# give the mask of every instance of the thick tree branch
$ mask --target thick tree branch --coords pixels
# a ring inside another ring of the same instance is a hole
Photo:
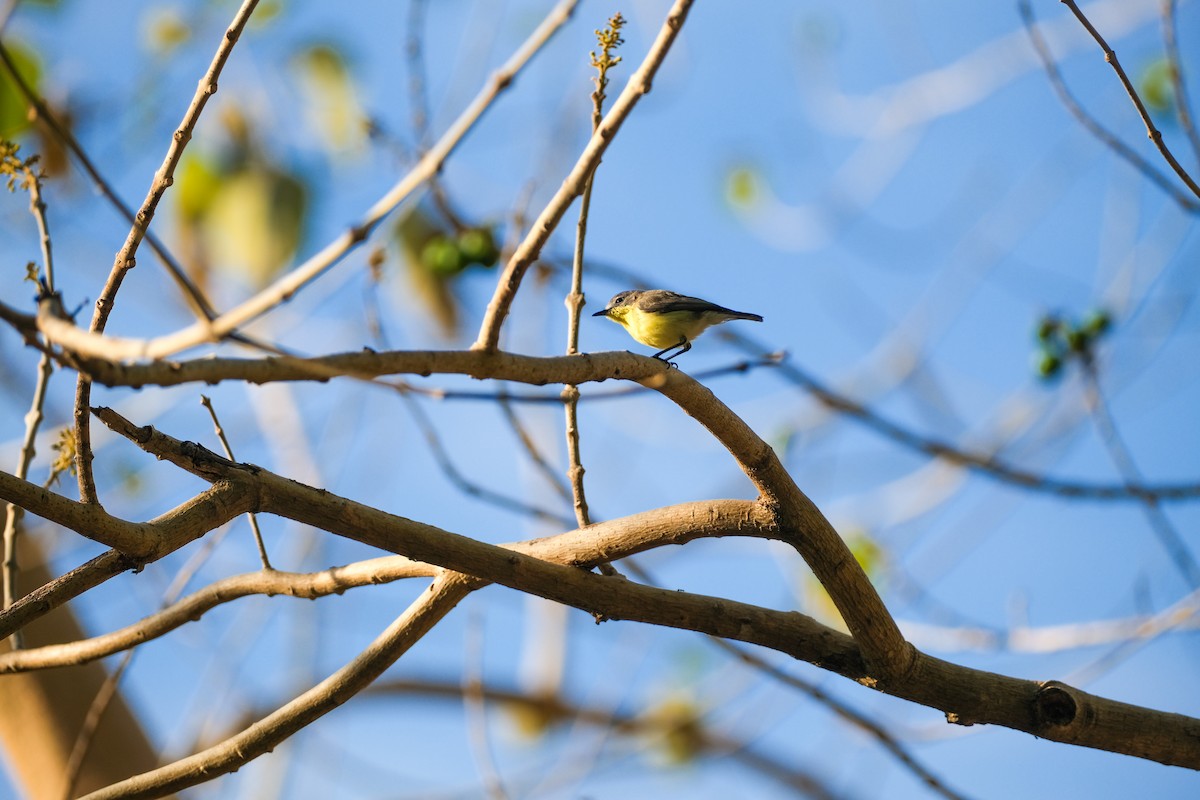
[[[276,476],[262,469],[233,464],[211,453],[197,461],[194,450],[176,442],[179,452],[163,454],[209,480],[219,480],[222,473],[243,473],[244,481],[257,484],[263,510],[318,526],[344,536],[402,552],[409,557],[469,572],[472,576],[589,611],[603,618],[632,620],[702,632],[772,648],[902,698],[945,711],[950,721],[961,724],[998,724],[1047,738],[1200,769],[1200,721],[1179,715],[1159,712],[1104,699],[1058,684],[1046,685],[959,666],[916,652],[905,679],[877,681],[870,677],[856,640],[794,612],[778,612],[728,600],[663,590],[555,564],[543,559],[586,565],[671,541],[668,530],[692,539],[680,529],[677,509],[659,509],[658,524],[649,524],[647,515],[598,525],[545,540],[536,540],[507,550],[400,518]],[[731,518],[704,513],[711,504],[694,504],[688,519],[710,535],[771,535],[772,520],[753,504],[724,501],[742,509]],[[172,438],[124,423],[146,445],[166,449]],[[632,528],[641,532],[621,539]]]

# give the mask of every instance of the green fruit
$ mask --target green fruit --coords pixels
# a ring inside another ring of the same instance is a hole
[[[1090,312],[1085,318],[1081,327],[1083,330],[1094,338],[1096,338],[1104,334],[1111,328],[1112,322],[1111,314],[1106,309],[1097,309]]]
[[[1076,353],[1082,353],[1088,349],[1090,345],[1092,337],[1082,329],[1078,328],[1071,328],[1066,333],[1066,342],[1071,352]]]
[[[1044,343],[1048,342],[1058,330],[1061,324],[1059,320],[1053,316],[1048,315],[1042,317],[1039,321],[1036,330],[1036,336],[1038,341]]]
[[[485,227],[478,227],[465,230],[457,237],[457,246],[466,264],[476,264],[484,266],[494,266],[500,255],[492,230]]]
[[[1041,379],[1048,380],[1057,377],[1061,370],[1063,363],[1061,357],[1054,353],[1046,351],[1041,351],[1035,358],[1035,368],[1038,375]]]
[[[421,262],[430,273],[440,276],[447,277],[457,274],[467,265],[457,244],[442,234],[437,234],[424,245],[421,251]]]

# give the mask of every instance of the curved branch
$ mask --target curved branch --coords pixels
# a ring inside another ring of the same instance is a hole
[[[193,383],[215,384],[235,380],[259,384],[280,381],[324,381],[340,377],[369,379],[398,374],[461,374],[481,379],[495,378],[537,385],[553,383],[586,383],[620,377],[638,380],[662,370],[650,360],[625,352],[590,353],[572,357],[531,357],[498,351],[489,355],[478,351],[365,351],[314,357],[219,358],[127,364],[109,362],[103,355],[114,338],[93,336],[71,325],[54,330],[62,337],[57,343],[72,350],[78,347],[83,360],[59,354],[61,363],[86,372],[95,382],[110,386],[171,386]],[[772,355],[771,362],[789,380],[801,386],[823,404],[857,420],[899,444],[1015,486],[1061,496],[1099,501],[1182,501],[1200,497],[1200,483],[1157,484],[1084,482],[1060,479],[1016,467],[993,456],[974,453],[938,439],[921,435],[893,422],[856,401],[829,388],[796,365],[786,361],[778,363]],[[0,316],[27,338],[38,336],[39,320],[0,303]],[[562,403],[561,396],[532,397],[512,396],[518,401]],[[445,397],[475,399],[475,395],[447,391]],[[743,336],[734,341],[749,342]]]

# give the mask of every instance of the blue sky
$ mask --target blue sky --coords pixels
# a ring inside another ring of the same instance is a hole
[[[890,3],[698,3],[655,83],[604,156],[589,217],[588,255],[660,286],[764,315],[764,324],[733,323],[823,381],[912,430],[1064,479],[1121,482],[1087,412],[1078,368],[1047,385],[1033,375],[1034,325],[1048,311],[1078,318],[1097,306],[1113,309],[1115,325],[1097,353],[1103,389],[1122,436],[1147,482],[1193,482],[1199,474],[1195,220],[1082,129],[1056,99],[1022,32],[1016,4]],[[844,534],[870,536],[887,565],[874,574],[894,615],[917,630],[1069,625],[1159,612],[1190,591],[1135,504],[1066,500],[946,468],[822,407],[777,371],[765,367],[708,383],[769,442],[784,442],[790,472]],[[332,240],[395,181],[404,166],[382,145],[331,155],[307,120],[289,59],[312,42],[333,42],[348,59],[360,105],[411,146],[404,40],[406,4],[297,2],[239,44],[191,147],[220,150],[223,114],[235,107],[248,116],[272,161],[309,181],[311,210],[300,257]],[[240,458],[397,513],[495,543],[562,530],[462,494],[436,465],[419,427],[394,395],[347,382],[282,387],[207,387]],[[575,700],[635,711],[676,693],[713,710],[714,727],[809,770],[845,797],[922,798],[930,794],[870,740],[795,693],[731,662],[693,635],[593,620],[567,611],[566,689]],[[124,685],[157,742],[176,757],[189,746],[196,709],[267,711],[338,667],[366,644],[422,587],[393,584],[311,604],[277,598],[244,600],[141,650]],[[195,36],[165,60],[139,45],[151,2],[19,9],[5,35],[31,43],[43,58],[50,96],[78,108],[78,135],[130,203],[139,203],[232,5],[181,3]],[[466,218],[508,227],[518,202],[539,211],[587,141],[590,32],[618,9],[630,19],[612,97],[653,40],[668,3],[585,3],[446,164],[444,187]],[[196,795],[318,797],[473,796],[481,782],[461,706],[440,700],[357,698],[279,751]],[[970,798],[1184,796],[1196,779],[1184,771],[990,728],[951,729],[937,712],[881,696],[807,665],[778,662],[885,724],[938,776]],[[602,520],[686,500],[753,495],[722,447],[660,396],[584,402],[580,416],[591,509]],[[462,347],[471,343],[496,272],[467,271],[458,284],[465,324],[457,339],[435,333],[393,252],[377,289],[366,278],[366,252],[390,238],[385,224],[370,243],[253,330],[310,354],[374,346],[363,298],[376,295],[388,341],[395,348]],[[725,758],[671,767],[583,731],[523,741],[504,712],[492,711],[489,740],[499,772],[515,791],[571,761],[595,757],[598,768],[540,796],[783,797],[791,794]],[[1113,698],[1197,716],[1195,632],[1160,636],[1094,676],[1086,673],[1112,646],[1029,652],[942,652],[912,636],[933,655],[1015,676],[1066,679],[1084,669],[1085,689]],[[544,1],[431,3],[426,44],[432,132],[437,137],[550,6]],[[466,602],[390,674],[454,680],[475,669],[501,686],[521,683],[545,608],[495,586]],[[663,585],[778,607],[822,611],[799,559],[764,543],[720,540],[649,553],[643,563]],[[570,510],[540,478],[491,403],[422,401],[446,449],[468,479],[569,515]],[[93,300],[127,229],[77,174],[48,188],[60,281],[70,306]],[[1067,80],[1083,104],[1153,163],[1160,163],[1111,70],[1058,3],[1036,0]],[[201,484],[98,432],[101,491],[114,514],[148,519],[197,492]],[[529,276],[505,333],[504,348],[537,355],[563,352],[565,279]],[[179,437],[214,444],[195,386],[156,391],[97,390],[97,401]],[[109,327],[124,336],[169,333],[188,321],[163,274],[144,251]],[[189,550],[140,575],[117,578],[76,610],[96,632],[129,623],[151,610]],[[1161,54],[1156,1],[1084,5],[1135,78]],[[265,519],[267,542],[281,567],[308,571],[375,555],[364,547]],[[0,358],[14,377],[0,394],[0,459],[13,464],[35,359],[14,334],[0,332]],[[22,197],[3,206],[7,261],[0,288],[7,303],[31,294],[18,269],[38,252]],[[256,567],[248,530],[239,522],[192,585]],[[556,468],[564,465],[560,409],[521,405],[519,413]],[[710,332],[679,365],[691,373],[746,357]],[[584,317],[582,350],[641,349],[614,324]],[[47,411],[50,431],[69,419],[72,377],[57,373]],[[740,168],[758,181],[759,203],[731,205],[726,182]],[[589,313],[625,286],[596,271],[585,276]],[[1196,504],[1170,504],[1165,513],[1195,552]],[[1183,4],[1179,26],[1189,76],[1196,72],[1194,4]],[[59,534],[55,563],[67,569],[99,550]],[[1158,121],[1186,167],[1197,166],[1175,122]],[[213,281],[226,306],[249,290],[222,272]],[[171,246],[179,245],[170,198],[154,227]],[[569,253],[575,212],[571,209],[548,251]],[[479,389],[475,380],[414,379],[420,386]],[[298,437],[291,415],[313,421]]]

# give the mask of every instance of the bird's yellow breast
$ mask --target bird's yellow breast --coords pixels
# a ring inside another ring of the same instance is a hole
[[[610,313],[610,318],[623,325],[635,340],[645,345],[659,349],[673,347],[686,341],[691,342],[705,330],[711,323],[704,314],[694,311],[678,311],[662,313],[648,313],[634,307],[614,308]]]

